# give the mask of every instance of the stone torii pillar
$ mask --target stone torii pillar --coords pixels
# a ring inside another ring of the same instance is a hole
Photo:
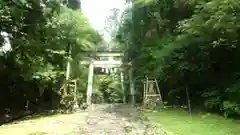
[[[91,106],[91,100],[93,84],[94,69],[95,67],[99,67],[106,68],[106,69],[119,67],[121,64],[122,66],[122,61],[118,60],[114,60],[113,57],[122,57],[123,55],[123,53],[117,52],[100,52],[95,54],[97,55],[95,56],[102,57],[108,57],[108,60],[99,60],[91,59],[90,63],[88,60],[80,62],[80,64],[89,65],[88,80],[87,87],[87,91],[86,96],[87,94],[86,101],[89,106],[90,104]]]
[[[132,106],[134,106],[136,102],[135,95],[136,94],[135,91],[135,86],[133,78],[133,70],[131,67],[129,70],[129,75],[130,89],[130,102]]]
[[[124,75],[122,69],[120,73],[121,79],[121,87],[123,91],[123,103],[126,103],[126,96],[125,93],[126,95],[125,91],[124,80]]]
[[[87,101],[86,101],[88,105],[91,105],[91,100],[93,83],[94,68],[94,64],[92,60],[89,64],[89,72],[88,76],[87,91]]]

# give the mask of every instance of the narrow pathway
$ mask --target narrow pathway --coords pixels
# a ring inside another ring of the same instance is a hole
[[[141,120],[138,116],[139,116],[135,108],[130,107],[126,105],[110,104],[106,104],[102,105],[93,105],[83,112],[77,112],[73,114],[61,115],[54,116],[47,118],[32,120],[23,121],[15,124],[8,125],[4,125],[0,127],[0,135],[59,135],[126,135],[124,134],[133,135],[164,135],[160,133],[157,133],[157,129],[152,126],[149,122]]]

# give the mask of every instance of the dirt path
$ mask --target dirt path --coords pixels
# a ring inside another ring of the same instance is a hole
[[[104,105],[93,105],[83,112],[77,112],[73,114],[59,115],[32,120],[22,121],[14,124],[4,125],[0,127],[0,135],[125,135],[127,131],[127,133],[131,135],[162,135],[159,133],[152,133],[153,131],[157,132],[157,130],[147,122],[140,119],[135,108],[130,107],[126,105],[116,105],[106,104]]]

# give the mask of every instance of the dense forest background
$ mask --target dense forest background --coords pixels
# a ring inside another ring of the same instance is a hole
[[[78,52],[95,49],[97,44],[101,42],[102,38],[100,34],[90,27],[84,15],[80,11],[80,1],[72,0],[66,1],[52,0],[48,1],[44,0],[23,0],[19,1],[11,0],[0,0],[0,28],[1,34],[0,38],[1,43],[0,68],[0,80],[1,85],[0,94],[0,104],[1,116],[7,112],[14,113],[18,113],[25,110],[27,104],[29,110],[34,111],[45,109],[52,109],[62,107],[68,104],[69,101],[63,100],[67,95],[59,91],[64,84],[67,59],[71,61],[71,79],[78,79],[78,91],[85,90],[86,81],[81,81],[80,74],[84,77],[84,72],[79,65],[79,60],[83,57]],[[72,51],[69,53],[70,47]]]
[[[132,61],[134,70],[135,81],[139,99],[142,97],[143,86],[141,82],[145,75],[157,77],[163,98],[168,104],[187,105],[186,90],[189,91],[192,107],[209,109],[215,111],[223,113],[227,116],[234,114],[240,114],[240,82],[239,78],[240,66],[239,62],[240,54],[240,0],[130,0],[131,6],[123,13],[115,40],[121,43],[126,55],[125,62]]]
[[[171,105],[187,105],[187,99],[186,91],[189,92],[192,107],[205,109],[222,113],[226,116],[240,114],[240,82],[239,78],[240,68],[239,60],[240,56],[240,1],[236,0],[132,0],[126,2],[130,5],[124,12],[119,21],[115,16],[120,13],[117,9],[113,9],[113,14],[108,19],[107,28],[112,37],[111,43],[114,43],[114,48],[120,49],[125,52],[124,62],[132,61],[138,102],[142,102],[143,86],[141,81],[145,75],[157,77],[164,101]],[[77,0],[51,0],[47,1],[43,0],[29,0],[13,1],[0,0],[0,28],[1,32],[0,39],[0,78],[1,82],[0,97],[0,113],[3,114],[11,109],[11,113],[18,112],[26,109],[26,103],[29,102],[29,108],[33,111],[44,109],[51,109],[69,106],[69,100],[65,100],[70,94],[73,98],[74,93],[66,94],[60,90],[64,83],[66,76],[67,61],[71,61],[71,79],[77,79],[78,93],[85,93],[87,80],[87,68],[80,66],[79,61],[83,58],[81,52],[98,48],[105,48],[100,45],[104,42],[101,35],[88,24],[87,20],[80,10],[81,6],[81,2]],[[120,97],[114,97],[114,89],[121,89],[117,79],[113,80],[104,76],[99,87],[103,92],[97,91],[94,95],[95,99],[111,101],[116,99],[120,102]],[[82,105],[85,99],[84,94],[78,94],[78,103]],[[126,75],[125,81],[127,90],[129,89],[128,78]],[[107,95],[111,99],[105,99],[103,94],[108,89]],[[116,84],[113,88],[110,84]],[[119,91],[118,95],[124,94]],[[10,44],[11,48],[7,48]]]

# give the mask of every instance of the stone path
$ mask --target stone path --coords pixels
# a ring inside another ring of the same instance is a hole
[[[140,119],[138,114],[135,108],[130,107],[126,105],[119,105],[106,104],[102,105],[93,105],[83,112],[77,112],[73,114],[61,115],[40,119],[23,121],[15,124],[8,125],[4,125],[0,127],[0,135],[127,135],[165,135],[164,133],[160,133],[161,131],[155,128],[148,122]]]

